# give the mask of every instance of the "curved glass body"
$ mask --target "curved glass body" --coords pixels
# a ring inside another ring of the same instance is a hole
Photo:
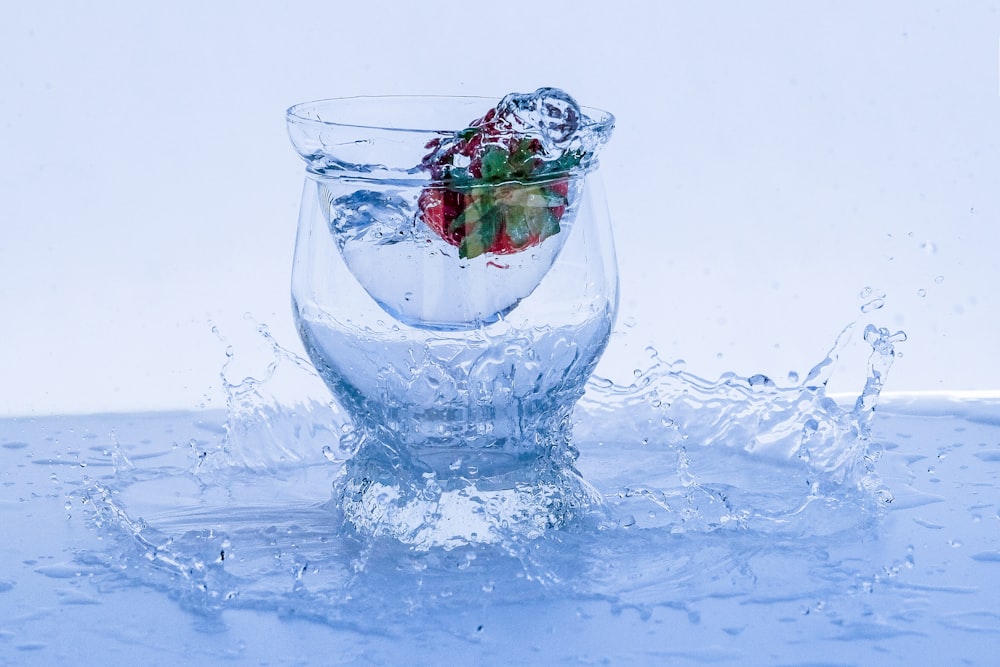
[[[343,508],[358,527],[413,540],[420,523],[401,519],[433,481],[437,511],[450,489],[465,499],[517,489],[519,501],[535,503],[530,487],[547,475],[561,506],[587,502],[588,493],[578,485],[569,490],[574,454],[569,442],[569,415],[610,336],[618,301],[617,269],[609,220],[595,162],[553,177],[567,193],[556,233],[523,249],[466,256],[421,219],[420,197],[437,197],[446,187],[418,168],[432,137],[452,133],[490,105],[486,100],[463,98],[357,98],[302,104],[289,110],[289,132],[298,151],[307,162],[292,276],[293,311],[308,354],[332,393],[353,417],[358,444],[343,495]],[[482,186],[495,201],[540,191],[537,183],[509,182]],[[529,520],[531,526],[559,524],[562,517]],[[422,124],[448,131],[407,129]],[[600,116],[610,133],[612,118]],[[566,493],[579,499],[565,503]]]

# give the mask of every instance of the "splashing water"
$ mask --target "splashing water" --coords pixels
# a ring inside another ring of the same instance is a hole
[[[879,504],[891,501],[891,494],[882,486],[873,466],[880,453],[870,440],[870,424],[885,375],[895,356],[894,344],[905,339],[905,335],[867,325],[864,339],[872,346],[867,383],[853,410],[845,410],[824,392],[836,362],[856,324],[843,330],[830,354],[813,368],[802,383],[782,388],[763,374],[745,378],[729,373],[712,383],[661,360],[651,348],[652,364],[644,371],[636,370],[637,382],[625,388],[598,378],[580,406],[587,417],[579,421],[576,435],[586,442],[640,442],[642,454],[633,467],[618,474],[623,490],[614,498],[620,509],[635,508],[635,517],[651,505],[664,510],[652,525],[705,530],[726,526],[789,534],[829,534],[853,524],[862,516],[877,516]],[[667,450],[677,457],[674,470],[659,464]],[[840,504],[857,510],[834,511]],[[632,476],[642,484],[628,483]]]
[[[423,161],[423,165],[429,165],[433,176],[438,179],[447,176],[463,179],[469,177],[465,169],[493,147],[509,150],[511,142],[531,142],[538,148],[532,152],[534,166],[531,170],[535,176],[566,171],[568,161],[588,167],[609,136],[601,121],[589,118],[571,96],[558,88],[539,88],[532,93],[510,93],[483,117],[472,122],[467,129],[440,137],[428,144],[433,150]],[[475,136],[474,140],[464,144],[471,136]]]
[[[336,404],[315,399],[324,389],[308,362],[280,346],[260,324],[257,341],[266,360],[247,374],[230,348],[222,375],[228,398],[228,417],[213,441],[198,440],[163,454],[154,470],[122,465],[111,478],[91,480],[82,494],[100,531],[117,537],[113,552],[82,554],[79,559],[115,578],[125,576],[169,591],[187,608],[210,617],[226,609],[270,609],[341,627],[419,629],[413,611],[428,605],[451,609],[480,608],[484,594],[495,604],[527,604],[530,600],[601,599],[648,613],[668,596],[678,599],[753,590],[755,575],[745,570],[766,543],[784,545],[766,557],[769,566],[793,570],[804,549],[831,549],[833,536],[867,534],[892,498],[874,471],[880,452],[870,439],[870,421],[901,334],[868,325],[864,333],[871,350],[867,384],[852,409],[843,408],[825,394],[825,385],[854,325],[847,327],[828,356],[799,384],[782,387],[763,375],[742,378],[731,373],[709,382],[651,355],[650,365],[628,386],[593,378],[572,422],[579,469],[594,489],[567,522],[538,517],[538,531],[501,534],[492,540],[461,540],[469,526],[456,530],[454,524],[475,521],[474,497],[449,507],[432,488],[418,490],[427,501],[411,524],[423,532],[407,544],[385,536],[365,536],[346,521],[337,499],[347,466],[359,443],[346,416]],[[806,586],[802,574],[788,585]]]

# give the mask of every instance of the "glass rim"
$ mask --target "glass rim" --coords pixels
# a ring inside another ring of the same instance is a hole
[[[440,128],[418,128],[333,120],[329,120],[318,117],[316,113],[319,109],[333,110],[339,105],[357,102],[434,103],[482,102],[485,108],[492,108],[500,98],[492,98],[484,96],[408,95],[361,95],[329,98],[298,103],[286,109],[286,121],[319,128],[328,127],[354,128],[403,133],[449,134],[461,128],[450,127]],[[580,109],[586,121],[580,124],[580,128],[590,128],[601,134],[610,132],[614,128],[615,118],[613,114],[598,108],[581,105]]]

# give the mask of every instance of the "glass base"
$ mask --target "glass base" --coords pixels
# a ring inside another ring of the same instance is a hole
[[[345,465],[344,477],[339,481],[334,501],[346,522],[365,535],[392,538],[421,550],[436,548],[448,549],[471,544],[510,544],[539,537],[547,531],[563,527],[604,507],[600,494],[583,479],[564,452],[527,461],[509,454],[455,449],[424,452],[420,458],[403,460],[390,448],[377,443],[362,447],[354,458]],[[442,463],[450,459],[451,463],[442,468]]]

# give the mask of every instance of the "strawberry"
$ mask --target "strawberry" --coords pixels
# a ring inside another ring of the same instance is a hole
[[[420,214],[425,223],[446,242],[457,247],[461,258],[473,258],[485,253],[511,254],[536,245],[560,231],[560,222],[569,204],[569,171],[580,164],[584,156],[581,150],[567,150],[556,156],[549,155],[538,138],[527,135],[520,127],[523,123],[516,116],[510,117],[494,108],[452,137],[431,140],[426,147],[431,151],[422,162],[434,181],[422,191],[418,201]]]

